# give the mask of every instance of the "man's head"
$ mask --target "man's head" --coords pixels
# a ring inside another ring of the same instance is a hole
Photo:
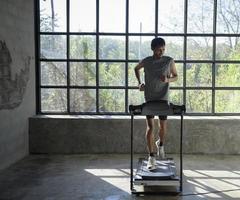
[[[162,38],[154,38],[151,43],[151,49],[153,50],[154,56],[158,58],[162,56],[164,54],[165,48],[165,40]]]

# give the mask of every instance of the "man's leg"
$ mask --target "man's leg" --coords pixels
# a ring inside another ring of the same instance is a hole
[[[147,144],[148,152],[151,156],[152,155],[154,151],[153,150],[153,131],[154,121],[154,117],[152,116],[147,116],[146,119],[147,128],[146,129],[146,136],[145,134]]]
[[[165,137],[167,130],[167,119],[162,120],[161,118],[159,121],[159,128],[160,128],[159,132],[160,144],[158,145],[162,146],[164,143]]]
[[[146,136],[145,134],[148,149],[149,155],[147,165],[147,169],[152,170],[156,169],[156,162],[153,151],[153,132],[154,120],[154,116],[147,116],[146,119],[147,128],[146,131]]]
[[[167,116],[159,116],[159,140],[156,141],[157,151],[157,155],[162,159],[166,158],[165,157],[164,144],[165,137],[167,130]]]

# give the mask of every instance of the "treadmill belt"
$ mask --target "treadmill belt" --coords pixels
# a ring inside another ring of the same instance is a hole
[[[141,158],[139,159],[138,168],[136,173],[136,177],[138,177],[143,180],[164,180],[175,179],[176,177],[176,169],[174,161],[172,159],[158,160],[156,161],[157,163],[156,169],[152,170],[151,171],[147,169],[147,160],[143,158]]]

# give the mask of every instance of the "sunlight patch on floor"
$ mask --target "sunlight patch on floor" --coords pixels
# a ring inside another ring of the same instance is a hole
[[[130,189],[129,169],[84,169],[89,173],[99,177],[102,180],[130,194],[131,193]],[[128,183],[129,183],[129,184],[125,184]]]
[[[197,194],[198,194],[198,196],[213,198],[221,198],[224,196],[222,195],[227,196],[230,198],[240,198],[240,175],[239,171],[216,170],[215,170],[184,170],[183,172],[187,182],[189,184],[193,187],[193,192]]]

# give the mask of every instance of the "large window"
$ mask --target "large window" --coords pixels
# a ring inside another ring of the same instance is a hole
[[[171,0],[165,1],[157,0],[40,0],[36,3],[37,63],[37,86],[38,92],[37,105],[38,113],[49,114],[127,114],[129,104],[140,104],[144,102],[144,93],[137,90],[137,83],[133,69],[140,60],[152,54],[150,43],[154,37],[163,37],[166,41],[166,54],[174,58],[179,76],[178,81],[171,84],[170,101],[176,104],[186,104],[187,113],[201,115],[240,114],[240,17],[239,12],[240,0]]]

